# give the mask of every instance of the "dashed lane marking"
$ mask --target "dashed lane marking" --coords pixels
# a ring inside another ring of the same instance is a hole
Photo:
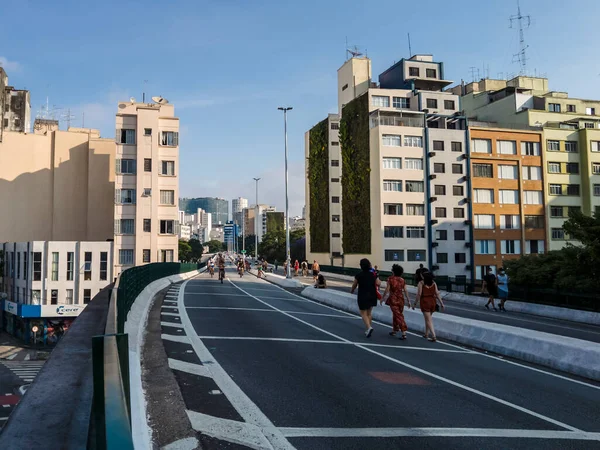
[[[202,365],[190,363],[170,358],[168,360],[169,367],[172,369],[204,377],[212,378],[210,371],[206,367]]]

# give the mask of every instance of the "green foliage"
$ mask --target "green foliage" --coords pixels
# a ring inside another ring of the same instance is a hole
[[[192,249],[191,248],[187,241],[180,239],[179,240],[179,260],[182,262],[186,262],[190,261]]]
[[[217,240],[213,240],[206,242],[204,245],[208,246],[209,252],[210,253],[216,253],[221,252],[223,247],[223,243],[221,241]]]
[[[281,230],[277,230],[277,231],[265,233],[262,241],[259,245],[259,256],[270,262],[279,261],[281,265],[286,259],[285,248],[286,240],[285,231]],[[305,236],[305,232],[302,228],[301,230],[295,230],[290,232],[290,253],[292,261],[304,259],[305,255],[304,245],[299,245]]]
[[[328,120],[326,119],[316,125],[310,130],[309,135],[308,175],[310,190],[309,206],[310,218],[310,229],[311,251],[315,253],[328,253],[330,248],[329,173],[329,164],[328,143],[329,139]]]
[[[284,212],[268,212],[266,215],[266,227],[267,231],[285,230],[284,219]]]
[[[201,244],[199,240],[195,239],[189,239],[188,243],[191,249],[189,260],[190,262],[197,263],[201,261],[201,259],[203,252],[203,244]]]
[[[255,243],[255,235],[246,235],[245,238],[245,247],[243,244],[243,240],[242,236],[238,236],[238,249],[241,251],[244,247],[246,251],[246,255],[254,255]]]
[[[342,206],[343,234],[343,249],[345,254],[371,254],[370,198],[370,157],[368,95],[364,94],[345,105],[339,131],[342,160],[342,175],[341,180],[343,196]]]

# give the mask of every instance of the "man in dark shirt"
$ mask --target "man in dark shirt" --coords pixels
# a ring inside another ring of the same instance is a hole
[[[491,267],[487,267],[487,273],[484,277],[483,280],[482,293],[486,289],[489,296],[488,301],[485,306],[488,310],[490,303],[495,312],[497,310],[494,303],[495,299],[498,295],[497,280],[496,276],[494,275]]]
[[[423,264],[420,264],[418,269],[416,270],[415,275],[415,285],[419,285],[417,284],[421,281],[423,281],[423,273],[425,270]]]

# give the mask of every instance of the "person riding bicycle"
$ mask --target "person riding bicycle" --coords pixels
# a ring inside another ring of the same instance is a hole
[[[219,274],[219,278],[221,281],[222,284],[225,276],[225,261],[224,257],[220,254],[219,253],[218,260]]]
[[[244,270],[244,264],[242,260],[239,260],[237,264],[238,272],[241,278],[243,276]]]

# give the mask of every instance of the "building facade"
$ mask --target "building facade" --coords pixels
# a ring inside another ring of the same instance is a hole
[[[229,221],[229,202],[226,200],[221,198],[205,197],[200,198],[186,198],[180,199],[182,204],[182,208],[188,212],[193,212],[200,208],[212,215],[212,225],[223,225]]]
[[[3,136],[5,131],[28,133],[31,131],[31,114],[30,95],[29,91],[25,90],[16,89],[8,84],[8,76],[2,67],[0,67],[0,142],[2,142]]]
[[[179,119],[175,117],[173,105],[164,103],[151,104],[130,102],[121,102],[116,117],[116,149],[114,207],[115,261],[117,275],[129,267],[154,262],[169,262],[178,261],[178,242],[179,224],[178,203],[179,145]]]
[[[235,224],[241,226],[243,218],[242,213],[243,209],[248,207],[248,199],[243,198],[239,197],[236,199],[232,199],[232,219]]]

